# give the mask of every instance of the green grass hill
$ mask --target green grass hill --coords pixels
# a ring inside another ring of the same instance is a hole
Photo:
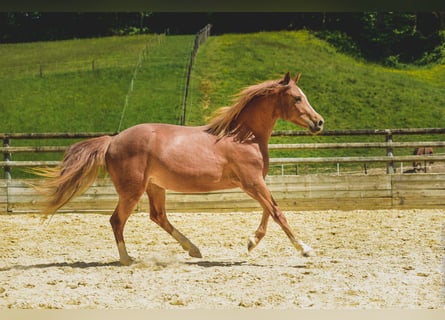
[[[0,111],[2,118],[0,125],[0,132],[48,132],[117,131],[141,122],[174,122],[179,114],[182,101],[182,90],[189,52],[193,43],[193,36],[168,37],[161,35],[115,37],[81,40],[0,45],[0,55],[5,58],[0,61]],[[130,93],[130,87],[133,76],[133,89]],[[128,102],[125,109],[125,102],[128,94]]]

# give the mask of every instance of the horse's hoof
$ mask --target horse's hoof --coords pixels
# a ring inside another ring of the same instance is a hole
[[[250,238],[252,239],[249,239],[248,244],[248,252],[250,252],[257,246],[257,242],[253,240],[255,239],[254,238]]]
[[[315,251],[312,249],[308,249],[310,250],[306,250],[302,252],[303,257],[315,257],[316,255]]]
[[[129,258],[121,259],[120,258],[120,263],[124,266],[129,266],[133,264],[134,262],[134,260],[132,258],[128,257]]]
[[[189,254],[190,256],[196,258],[202,258],[202,256],[199,249],[196,247],[192,247],[191,249],[190,247]]]

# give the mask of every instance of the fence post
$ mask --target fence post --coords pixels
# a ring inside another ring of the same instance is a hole
[[[186,81],[183,100],[183,110],[180,121],[180,125],[185,125],[186,115],[186,107],[189,88],[192,68],[193,66],[195,57],[197,53],[199,47],[207,38],[210,34],[211,25],[209,23],[197,33],[195,37],[194,44],[193,48],[190,55],[189,63],[187,69]]]
[[[11,175],[11,168],[7,166],[5,166],[4,169],[4,175],[5,179],[10,180],[11,180],[12,176]],[[3,142],[3,147],[9,147],[10,145],[10,138],[8,137],[4,137]],[[5,152],[4,155],[4,160],[7,162],[11,161],[11,153],[7,152]]]
[[[387,163],[387,174],[394,174],[395,171],[394,166],[394,161],[393,163],[392,161]],[[387,143],[391,143],[393,141],[392,138],[392,131],[390,130],[386,130],[386,141]],[[388,157],[392,157],[394,156],[393,152],[393,148],[389,147],[387,149],[387,155]]]

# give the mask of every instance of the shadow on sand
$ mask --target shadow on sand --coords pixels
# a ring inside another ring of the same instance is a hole
[[[250,263],[246,261],[197,261],[195,262],[185,262],[185,264],[190,265],[196,265],[202,267],[208,268],[215,267],[230,267],[247,266],[260,267],[267,268],[274,267],[271,265],[263,264]],[[293,266],[287,266],[292,268],[303,269],[308,267],[305,265],[295,265]]]
[[[0,272],[2,271],[17,270],[42,269],[56,267],[67,267],[83,269],[87,268],[98,267],[119,266],[121,265],[119,261],[115,261],[111,262],[75,262],[67,263],[69,262],[51,263],[47,263],[28,265],[15,265],[13,266],[0,268]]]
[[[119,261],[105,262],[84,262],[78,261],[76,262],[65,262],[45,263],[26,265],[15,265],[7,267],[0,268],[0,272],[4,271],[17,270],[43,269],[56,267],[57,268],[69,267],[76,269],[83,269],[101,267],[123,267]],[[267,268],[276,267],[276,265],[272,266],[273,265],[264,264],[250,263],[246,261],[194,261],[192,262],[184,262],[185,265],[196,266],[207,268],[218,267],[238,267],[247,266],[252,267]],[[291,266],[286,266],[291,268],[304,269],[308,267],[305,265],[295,265]],[[134,266],[143,265],[146,263],[142,261],[135,261]],[[165,266],[171,263],[163,263],[157,262],[154,264]]]

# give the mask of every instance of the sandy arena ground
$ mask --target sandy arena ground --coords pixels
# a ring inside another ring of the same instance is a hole
[[[129,253],[137,260],[131,267],[122,267],[117,262],[117,251],[107,215],[93,214],[56,214],[49,223],[42,223],[39,215],[0,215],[0,309],[38,308],[93,309],[135,308],[144,309],[194,308],[225,309],[250,308],[278,308],[282,309],[313,308],[355,309],[378,308],[443,308],[445,304],[444,278],[445,212],[441,210],[382,210],[378,211],[355,211],[285,212],[290,224],[303,240],[316,250],[317,257],[304,258],[293,248],[282,230],[272,220],[266,237],[251,253],[247,253],[247,241],[260,221],[261,213],[169,213],[170,221],[202,250],[203,259],[190,258],[171,237],[152,222],[147,213],[134,213],[126,226],[126,240]]]

